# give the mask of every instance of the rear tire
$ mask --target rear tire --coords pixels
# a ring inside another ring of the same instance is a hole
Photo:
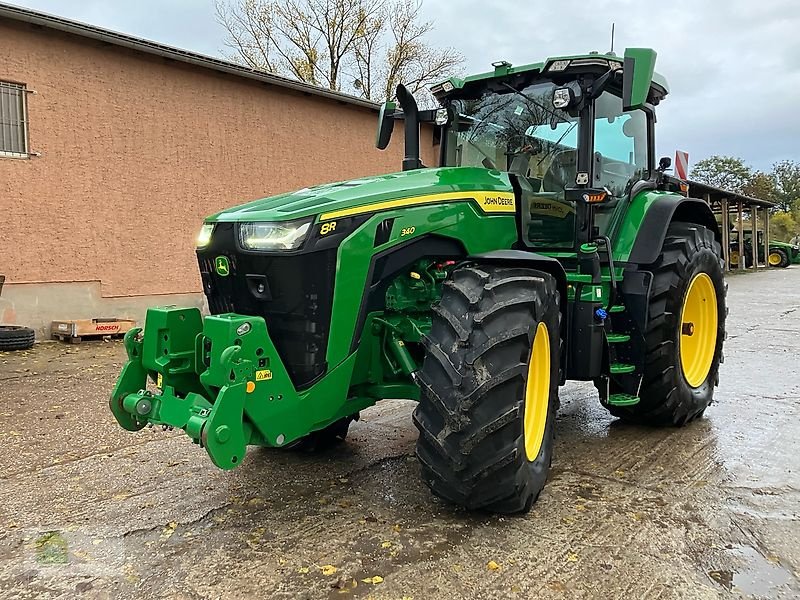
[[[560,359],[560,321],[559,296],[553,276],[533,269],[475,265],[457,269],[444,284],[441,301],[434,306],[431,332],[424,340],[426,354],[418,379],[422,395],[414,414],[414,422],[420,433],[417,444],[417,455],[422,467],[422,478],[436,496],[469,509],[483,509],[500,513],[527,512],[545,485],[552,457]],[[532,379],[528,388],[529,373],[550,374]]]
[[[769,258],[769,265],[775,267],[785,268],[789,266],[790,262],[789,256],[786,251],[781,248],[775,248],[770,251]],[[773,256],[777,256],[779,260],[778,260],[776,264],[773,264]]]
[[[714,388],[718,383],[718,369],[721,362],[727,312],[725,299],[726,287],[723,276],[723,264],[721,248],[710,229],[690,223],[674,222],[669,227],[659,260],[650,267],[653,272],[652,292],[649,301],[650,318],[645,336],[646,356],[639,403],[628,407],[606,406],[612,414],[627,421],[655,426],[681,426],[701,416],[712,400]],[[699,274],[706,274],[712,283],[716,300],[716,336],[710,366],[706,375],[698,385],[692,386],[687,380],[681,363],[682,312],[689,285]],[[616,393],[612,382],[610,392]]]
[[[0,351],[4,351],[23,350],[31,348],[34,344],[35,338],[35,333],[33,329],[26,327],[11,325],[0,325]]]

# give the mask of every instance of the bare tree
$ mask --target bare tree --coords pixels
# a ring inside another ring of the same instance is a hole
[[[464,58],[452,48],[433,48],[423,38],[433,30],[433,22],[421,20],[421,0],[215,0],[217,19],[227,29],[226,45],[233,50],[231,58],[252,68],[291,77],[309,83],[371,99],[393,98],[397,83],[403,82],[414,93],[424,93],[425,88],[439,79],[458,71]]]

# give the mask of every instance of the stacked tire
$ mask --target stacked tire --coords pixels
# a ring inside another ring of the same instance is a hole
[[[35,333],[33,329],[27,327],[12,325],[0,325],[0,351],[24,350],[32,347],[35,339]]]

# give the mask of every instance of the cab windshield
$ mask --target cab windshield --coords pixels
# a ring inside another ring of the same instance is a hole
[[[454,118],[447,130],[443,166],[479,166],[517,174],[522,187],[523,205],[522,222],[529,246],[553,250],[573,248],[576,237],[576,208],[574,202],[566,201],[565,190],[576,185],[579,134],[582,126],[579,116],[552,107],[553,93],[557,85],[543,79],[519,90],[499,83],[474,98],[450,100],[448,106]],[[594,102],[594,145],[591,156],[592,181],[588,182],[592,188],[606,188],[610,200],[595,208],[595,223],[601,235],[608,235],[619,200],[626,198],[636,181],[647,177],[649,171],[647,118],[642,110],[623,112],[621,97],[606,90]]]
[[[449,128],[445,150],[445,164],[449,166],[480,166],[516,173],[524,185],[522,224],[529,245],[544,248],[570,248],[574,245],[576,212],[574,203],[565,201],[565,188],[574,186],[577,169],[579,119],[552,107],[552,97],[556,84],[541,80],[518,91],[510,87],[504,92],[486,90],[480,97],[473,99],[456,99],[451,104],[451,113],[458,115]]]
[[[451,111],[457,116],[448,129],[445,166],[476,166],[513,172],[540,181],[540,185],[547,191],[559,191],[564,189],[565,177],[574,183],[578,134],[578,119],[563,111],[552,108],[552,95],[556,85],[550,82],[539,82],[517,91],[510,87],[505,91],[486,90],[480,97],[473,99],[457,99],[450,102]]]

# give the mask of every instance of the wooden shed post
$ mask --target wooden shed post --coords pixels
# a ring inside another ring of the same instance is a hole
[[[728,200],[726,196],[721,199],[721,232],[723,256],[724,256],[725,264],[724,270],[728,273],[731,269],[730,256],[730,237],[729,210]]]
[[[738,267],[739,271],[744,270],[745,266],[744,232],[743,219],[743,204],[741,198],[738,201],[738,250],[739,256]]]
[[[769,266],[769,258],[770,254],[769,250],[770,234],[769,230],[770,224],[770,215],[768,207],[764,207],[764,248],[765,262],[766,266]]]
[[[751,242],[753,266],[754,270],[758,271],[758,252],[759,246],[757,232],[757,220],[758,208],[751,204],[750,206],[752,238]]]

